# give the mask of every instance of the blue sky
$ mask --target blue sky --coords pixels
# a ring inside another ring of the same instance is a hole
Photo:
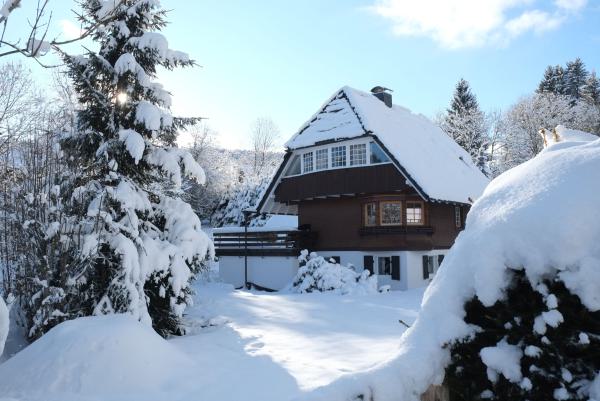
[[[256,117],[269,116],[280,126],[282,133],[281,144],[339,87],[346,84],[366,91],[377,84],[394,89],[394,102],[431,117],[446,107],[450,100],[455,82],[462,77],[469,81],[484,110],[504,109],[520,97],[533,91],[548,64],[563,64],[579,55],[590,69],[600,69],[600,2],[596,0],[456,0],[452,1],[432,0],[306,0],[297,2],[276,0],[228,0],[212,1],[162,0],[164,7],[171,10],[169,27],[164,31],[172,48],[188,52],[203,67],[161,74],[162,83],[174,93],[174,113],[182,115],[195,115],[208,118],[209,124],[218,131],[221,145],[232,148],[249,146],[249,126]],[[64,20],[74,20],[69,10],[75,4],[66,0],[50,0],[54,14],[53,30],[67,33],[76,27]],[[43,81],[48,73],[32,64],[32,71]],[[25,7],[10,18],[22,18],[27,11]]]

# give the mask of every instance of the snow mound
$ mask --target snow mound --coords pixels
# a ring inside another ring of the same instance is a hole
[[[369,271],[365,270],[360,273],[356,272],[353,268],[328,261],[314,252],[309,254],[307,250],[303,250],[299,258],[301,266],[291,285],[286,290],[295,293],[326,292],[332,292],[344,295],[349,294],[371,294],[377,292],[377,282],[375,276],[369,276]]]
[[[37,398],[52,398],[47,395],[68,394],[127,394],[142,389],[150,393],[167,390],[174,379],[173,367],[183,368],[191,366],[191,360],[175,347],[162,338],[151,329],[128,315],[111,315],[75,319],[58,325],[41,338],[0,366],[0,394],[28,399]]]
[[[4,348],[5,343],[8,335],[9,323],[9,312],[7,307],[4,301],[0,295],[0,356],[2,355]]]
[[[475,295],[486,306],[490,306],[500,299],[510,281],[509,269],[523,269],[533,288],[544,279],[560,279],[571,292],[579,297],[583,305],[593,312],[600,310],[600,202],[600,139],[584,142],[580,135],[576,141],[565,140],[549,146],[535,158],[506,172],[493,180],[473,206],[467,218],[466,227],[445,259],[444,263],[425,293],[421,311],[417,320],[401,339],[399,357],[365,374],[349,376],[306,396],[306,399],[331,401],[355,399],[357,395],[377,401],[399,400],[417,401],[431,384],[440,384],[443,380],[445,368],[450,360],[450,351],[445,345],[473,334],[475,329],[464,322],[464,303]],[[497,355],[508,353],[488,350],[485,356],[490,366],[517,381],[519,373],[510,369],[518,355],[511,354],[512,363],[500,364]],[[598,378],[590,390],[590,395],[597,398]]]

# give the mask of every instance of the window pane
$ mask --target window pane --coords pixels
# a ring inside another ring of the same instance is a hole
[[[389,159],[385,153],[381,148],[379,145],[374,142],[370,142],[370,164],[375,164],[387,162],[389,161]]]
[[[400,202],[381,202],[381,225],[401,225],[402,221],[401,215],[401,211],[402,207]]]
[[[293,157],[293,158],[284,176],[288,176],[297,175],[301,173],[301,168],[300,157],[301,156],[297,155]]]
[[[353,145],[350,145],[350,165],[353,166],[358,165],[362,165],[366,164],[366,144],[357,144]]]
[[[313,154],[314,153],[311,152],[303,154],[304,172],[305,173],[313,171]]]
[[[406,207],[406,214],[407,224],[423,224],[422,211],[422,204],[419,202],[407,202]]]
[[[375,203],[369,203],[365,204],[365,225],[368,226],[376,226],[377,224],[377,204]]]
[[[315,151],[316,157],[316,170],[323,170],[328,168],[328,149],[320,149]]]
[[[341,167],[346,165],[346,147],[344,146],[337,146],[331,148],[332,167]]]
[[[378,260],[378,274],[381,275],[391,275],[391,258],[389,257],[379,257]]]

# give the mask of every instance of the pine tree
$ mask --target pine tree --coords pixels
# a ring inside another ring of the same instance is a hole
[[[544,76],[538,86],[537,93],[552,93],[557,94],[556,89],[555,70],[552,66],[548,66],[544,72]]]
[[[582,92],[582,96],[585,101],[593,105],[600,106],[600,81],[596,75],[595,71],[592,71],[587,78],[586,83]]]
[[[554,90],[553,94],[562,95],[566,93],[565,72],[564,68],[557,64],[554,68],[552,86]]]
[[[588,73],[583,62],[580,58],[577,58],[573,61],[567,62],[567,66],[565,74],[565,89],[564,94],[569,96],[576,100],[578,100],[582,97],[582,93],[585,86],[588,75]]]
[[[82,5],[81,25],[85,28],[95,26],[109,12],[114,12],[116,19],[94,32],[92,39],[100,46],[97,52],[89,51],[83,56],[63,56],[82,107],[78,113],[76,131],[62,139],[61,148],[73,174],[63,178],[61,194],[64,210],[61,218],[63,255],[69,259],[61,273],[60,285],[69,314],[66,318],[98,314],[128,313],[146,324],[150,324],[162,335],[182,332],[181,317],[191,295],[190,283],[207,258],[213,255],[212,245],[200,227],[200,222],[189,205],[180,199],[182,174],[204,182],[204,173],[190,154],[175,147],[177,131],[196,122],[193,118],[173,118],[169,111],[171,101],[170,94],[155,80],[158,66],[167,69],[193,66],[194,62],[184,53],[169,49],[166,38],[158,32],[166,25],[166,11],[161,8],[158,0],[125,0],[117,2],[86,0]]]
[[[486,159],[485,154],[487,143],[486,133],[487,129],[487,125],[485,115],[480,109],[475,95],[473,94],[467,81],[461,79],[457,84],[450,107],[440,124],[443,130],[471,155],[474,162],[481,170],[485,172]]]
[[[575,400],[587,400],[586,387],[595,377],[600,367],[600,311],[590,311],[559,280],[547,280],[533,287],[522,269],[512,273],[512,284],[503,299],[490,306],[484,306],[475,296],[465,304],[465,322],[479,328],[474,336],[449,344],[451,362],[446,370],[445,385],[450,389],[450,400],[518,400],[545,401],[554,399]],[[511,369],[511,374],[499,372],[485,364],[486,351],[493,350],[498,355],[514,355],[519,357],[518,370]]]

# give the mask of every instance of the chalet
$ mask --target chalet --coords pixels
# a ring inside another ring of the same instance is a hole
[[[300,250],[306,248],[319,254],[376,274],[380,285],[388,284],[394,289],[406,289],[426,285],[463,227],[471,203],[481,195],[488,182],[465,151],[428,119],[392,103],[392,96],[386,88],[377,87],[368,93],[345,86],[332,96],[287,142],[284,160],[256,208],[256,213],[298,216],[298,227],[252,229],[246,234],[232,228],[215,232],[215,243],[220,260],[220,271],[224,279],[237,285],[250,282],[266,288],[279,289],[291,281],[297,269],[297,256]]]

